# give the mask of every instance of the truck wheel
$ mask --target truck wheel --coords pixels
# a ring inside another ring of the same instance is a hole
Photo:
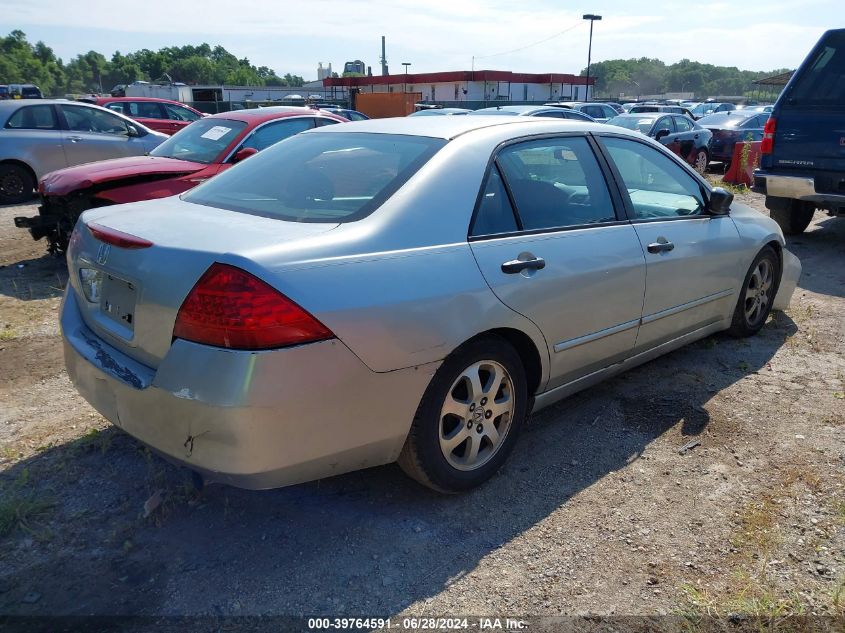
[[[26,202],[32,198],[35,185],[34,179],[28,170],[16,164],[10,163],[0,164],[0,204],[18,204]]]
[[[815,207],[812,202],[797,200],[790,200],[788,204],[784,205],[772,205],[776,208],[770,208],[770,215],[778,224],[786,235],[798,235],[805,231],[812,220],[815,212]]]

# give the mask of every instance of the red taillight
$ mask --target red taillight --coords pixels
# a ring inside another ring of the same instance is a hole
[[[174,328],[174,337],[218,347],[249,350],[269,349],[312,342],[333,338],[333,333],[315,318],[281,293],[256,277],[236,267],[215,262],[203,275],[190,292],[179,310]]]
[[[765,124],[763,136],[760,149],[761,154],[771,154],[773,151],[774,136],[776,129],[776,120],[772,117],[770,117]]]
[[[87,226],[94,237],[100,241],[119,247],[129,249],[136,249],[147,248],[154,245],[151,241],[108,227],[103,226],[95,223],[88,223]]]

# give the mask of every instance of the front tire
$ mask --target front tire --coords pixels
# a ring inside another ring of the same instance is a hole
[[[812,221],[815,211],[815,207],[812,202],[797,200],[791,200],[785,205],[779,205],[774,208],[770,208],[770,216],[778,223],[785,235],[797,235],[803,233]]]
[[[507,342],[498,337],[490,336],[469,341],[450,355],[436,373],[423,396],[398,462],[405,473],[425,486],[444,493],[457,493],[476,487],[491,477],[506,460],[515,443],[527,416],[528,393],[524,367],[518,354]]]
[[[745,277],[743,287],[736,305],[729,333],[737,337],[746,337],[757,333],[763,326],[769,314],[779,286],[781,274],[779,258],[771,246],[766,246],[758,253]]]
[[[0,164],[0,204],[20,204],[28,201],[32,199],[35,186],[34,178],[28,170],[19,165],[11,163]]]
[[[704,175],[709,161],[709,158],[706,150],[700,149],[696,151],[696,155],[693,162],[693,166],[699,174]]]

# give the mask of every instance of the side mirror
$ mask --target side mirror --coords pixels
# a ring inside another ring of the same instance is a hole
[[[127,125],[128,131],[128,136],[131,137],[139,137],[140,133],[139,129],[134,126],[130,124]]]
[[[714,215],[728,215],[734,198],[733,194],[720,187],[717,187],[712,190],[708,205],[708,211]]]
[[[660,129],[656,134],[655,139],[659,141],[669,135],[669,130],[664,129]]]
[[[233,163],[238,163],[255,154],[258,153],[258,150],[254,148],[240,148],[235,154],[232,160]]]

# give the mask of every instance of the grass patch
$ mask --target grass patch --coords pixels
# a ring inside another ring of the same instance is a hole
[[[25,532],[40,540],[48,540],[51,533],[40,523],[52,510],[56,504],[51,498],[39,496],[35,491],[26,489],[29,478],[29,471],[25,469],[7,488],[0,491],[0,537],[4,537],[18,531]]]
[[[0,341],[10,341],[19,337],[18,332],[9,325],[6,325],[0,332]]]

